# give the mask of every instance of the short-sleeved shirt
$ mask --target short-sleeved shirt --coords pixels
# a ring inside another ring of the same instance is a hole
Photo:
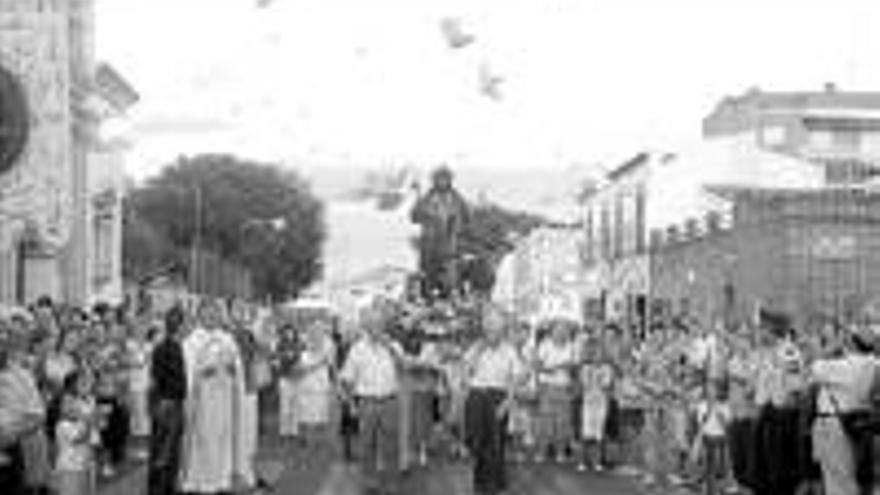
[[[469,386],[473,388],[493,388],[506,389],[518,383],[525,373],[525,367],[516,348],[512,344],[503,343],[495,347],[489,347],[479,344],[470,351],[465,359],[470,370]]]
[[[701,434],[710,438],[717,438],[725,436],[726,428],[731,418],[731,411],[729,405],[723,402],[710,403],[706,401],[701,401],[697,406],[697,418]]]
[[[559,366],[574,365],[577,360],[577,348],[572,342],[566,342],[562,344],[558,344],[552,339],[547,339],[538,346],[537,358],[542,368],[555,368]],[[544,385],[559,386],[568,386],[571,382],[570,368],[558,368],[553,371],[545,371],[540,373],[539,378],[539,382]]]
[[[370,338],[362,338],[353,345],[349,352],[341,373],[342,380],[352,384],[356,395],[363,397],[386,397],[396,394],[399,390],[399,379],[397,365],[394,352],[402,352],[396,343],[383,343]]]
[[[837,359],[817,360],[812,367],[812,373],[815,381],[821,386],[819,394],[817,407],[820,413],[828,413],[832,414],[866,409],[870,407],[870,400],[878,369],[878,361],[872,356],[850,354]]]

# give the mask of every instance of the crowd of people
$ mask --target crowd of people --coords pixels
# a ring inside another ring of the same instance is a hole
[[[88,493],[96,476],[111,477],[130,458],[145,458],[149,428],[148,392],[149,380],[149,348],[159,329],[142,325],[130,325],[122,312],[107,305],[97,305],[89,310],[55,305],[49,298],[41,298],[32,308],[6,308],[0,316],[0,477],[3,493],[47,493],[53,488],[59,493]]]
[[[877,369],[875,335],[869,325],[827,326],[819,331],[797,331],[787,318],[774,315],[738,325],[702,324],[682,318],[672,319],[645,332],[606,323],[585,324],[572,315],[548,315],[533,322],[521,322],[489,303],[478,320],[442,317],[449,310],[386,302],[379,322],[361,323],[369,337],[355,340],[351,357],[339,361],[339,384],[354,387],[342,393],[363,416],[360,437],[375,443],[385,434],[385,447],[399,446],[398,452],[369,448],[388,457],[368,462],[374,467],[398,465],[401,469],[430,465],[429,445],[450,445],[453,456],[467,456],[475,463],[474,483],[478,493],[502,493],[506,487],[505,462],[555,463],[574,469],[637,475],[642,483],[662,493],[676,485],[714,493],[793,494],[797,493],[868,494],[873,487],[873,416]],[[461,328],[477,326],[478,332],[461,332]]]
[[[638,476],[647,487],[692,486],[710,493],[862,495],[873,487],[873,399],[877,369],[874,336],[864,324],[801,333],[783,318],[730,326],[672,319],[645,332],[603,322],[584,323],[573,315],[549,314],[530,322],[520,321],[491,302],[427,304],[374,298],[350,315],[295,321],[237,302],[203,300],[196,309],[172,308],[160,319],[134,315],[125,309],[99,305],[88,311],[60,306],[44,298],[30,308],[11,308],[0,314],[0,491],[4,494],[95,494],[97,479],[111,477],[131,459],[148,461],[148,493],[237,493],[262,486],[255,466],[260,418],[268,415],[259,392],[277,384],[278,436],[307,453],[301,461],[319,467],[337,459],[357,465],[365,487],[378,493],[399,490],[405,473],[451,460],[471,462],[476,493],[498,495],[508,488],[507,470],[515,463],[555,464],[568,469]]]
[[[87,310],[57,304],[44,297],[30,308],[6,307],[0,314],[0,494],[30,494],[89,495],[96,493],[99,480],[111,480],[138,461],[149,463],[149,494],[166,495],[179,492],[216,493],[257,485],[252,465],[257,446],[257,414],[256,394],[260,356],[267,355],[250,329],[252,307],[239,302],[208,301],[192,314],[181,307],[172,308],[162,319],[151,313],[137,314],[125,308],[99,304]]]

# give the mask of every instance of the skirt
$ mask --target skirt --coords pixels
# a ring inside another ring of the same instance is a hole
[[[130,425],[131,434],[136,437],[145,437],[149,436],[150,432],[148,393],[146,389],[136,389],[131,391],[129,395]]]
[[[287,378],[281,378],[279,381],[279,432],[281,436],[294,436],[299,434],[299,422],[296,405],[297,399],[295,385],[293,381]]]
[[[57,495],[95,495],[96,491],[96,483],[94,471],[89,469],[78,471],[59,471],[55,473],[55,490]]]
[[[538,415],[538,433],[539,441],[544,443],[555,442],[564,442],[570,440],[573,435],[571,412],[571,404],[572,400],[570,392],[566,387],[547,387],[541,391]]]
[[[609,409],[609,402],[604,395],[598,395],[594,396],[585,396],[581,406],[581,439],[591,441],[589,440],[602,441],[605,437],[607,420]]]
[[[300,425],[324,425],[329,423],[331,418],[331,404],[332,396],[329,391],[301,391],[294,397],[296,411],[295,416]]]

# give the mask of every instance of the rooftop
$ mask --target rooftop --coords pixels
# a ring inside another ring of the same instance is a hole
[[[801,189],[815,189],[824,186],[824,174],[822,169],[804,160],[760,149],[732,138],[723,138],[703,142],[679,154],[652,170],[647,186],[649,206],[646,219],[646,227],[651,230],[684,225],[688,220],[704,218],[709,212],[725,212],[730,205],[727,200],[706,190],[719,187]]]
[[[758,88],[753,88],[741,95],[727,97],[720,102],[716,111],[725,108],[741,106],[752,106],[764,109],[798,109],[802,108],[825,109],[867,109],[880,110],[880,92],[874,91],[842,91],[833,84],[827,84],[824,89],[816,91],[796,91],[792,92],[780,91],[765,91]]]

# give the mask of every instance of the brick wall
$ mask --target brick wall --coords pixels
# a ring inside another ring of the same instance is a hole
[[[856,317],[861,309],[880,294],[880,196],[826,191],[821,193],[784,198],[743,199],[737,206],[737,220],[732,229],[660,247],[654,251],[652,259],[652,299],[668,302],[678,312],[685,310],[706,322],[719,318],[741,319],[751,317],[757,304],[790,314],[798,326],[804,326],[828,316],[848,320]]]

